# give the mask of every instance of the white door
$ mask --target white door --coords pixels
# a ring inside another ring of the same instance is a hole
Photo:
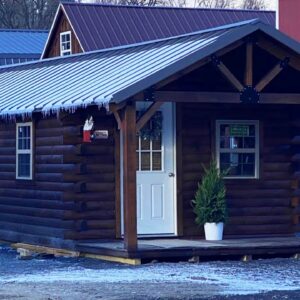
[[[174,115],[173,106],[170,102],[162,105],[160,110],[157,111],[152,119],[144,127],[154,126],[160,124],[163,126],[155,126],[162,128],[161,135],[156,134],[157,138],[138,137],[137,141],[137,230],[139,235],[162,235],[175,234],[175,196],[174,189],[175,185],[174,152],[175,147],[174,140]],[[146,104],[139,104],[136,109],[140,111],[147,108]],[[154,132],[158,133],[159,129]]]

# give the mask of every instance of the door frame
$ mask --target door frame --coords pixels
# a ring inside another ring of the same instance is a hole
[[[175,177],[174,176],[173,193],[174,197],[173,198],[173,207],[174,207],[173,211],[174,233],[170,234],[162,234],[138,235],[138,237],[168,237],[172,236],[173,237],[178,236],[178,219],[177,186],[177,180],[178,176],[177,171],[177,136],[176,134],[177,130],[176,107],[176,103],[171,103],[172,107],[171,106],[172,114],[172,124],[173,146],[173,165]],[[124,204],[123,206],[124,200],[124,195],[123,191],[124,191],[123,185],[124,181],[123,176],[124,172],[123,171],[123,135],[120,129],[120,157],[119,161],[120,163],[120,215],[115,217],[120,217],[121,231],[122,238],[124,234]]]

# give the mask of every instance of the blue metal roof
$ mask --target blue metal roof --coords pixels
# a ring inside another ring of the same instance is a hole
[[[36,54],[40,55],[42,53],[45,43],[47,39],[48,33],[47,31],[29,30],[18,30],[0,29],[0,58],[2,54]]]
[[[46,114],[64,109],[65,110],[72,111],[79,107],[85,107],[89,105],[107,105],[112,102],[118,102],[123,101],[168,77],[184,69],[202,59],[258,30],[260,30],[300,54],[300,44],[281,33],[274,28],[256,21],[251,21],[213,29],[166,39],[87,53],[45,60],[8,67],[0,67],[0,116],[7,117],[18,114],[27,115],[40,111]]]

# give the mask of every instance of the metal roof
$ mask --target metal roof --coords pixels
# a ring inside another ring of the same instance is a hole
[[[47,39],[48,31],[30,30],[18,30],[4,29],[0,29],[0,66],[5,65],[25,62],[39,59],[41,55],[44,45]]]
[[[220,26],[253,19],[259,19],[263,22],[275,27],[276,19],[275,11],[265,11],[226,9],[181,8],[169,7],[155,7],[127,6],[84,3],[62,3],[62,7],[68,18],[84,51],[91,51],[158,39],[174,36]]]
[[[48,33],[47,31],[29,30],[18,30],[0,29],[0,57],[2,53],[3,54],[41,54],[45,43],[47,38]]]
[[[20,65],[0,68],[0,115],[7,117],[18,114],[30,114],[38,111],[46,114],[60,110],[74,111],[77,107],[85,107],[89,105],[107,105],[111,102],[118,102],[123,101],[202,59],[258,30],[262,31],[300,54],[300,44],[281,33],[274,28],[256,21],[251,21],[185,35],[177,37],[127,46],[64,57],[42,60],[37,62],[27,63]]]

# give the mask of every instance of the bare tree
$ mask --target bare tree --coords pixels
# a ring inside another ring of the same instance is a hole
[[[15,29],[19,28],[32,29],[48,29],[52,22],[60,0],[0,0],[0,28],[8,28]]]
[[[196,7],[211,8],[229,8],[233,7],[233,1],[231,0],[195,0],[194,6]]]
[[[258,10],[266,9],[266,4],[265,0],[243,0],[241,6],[241,8],[245,9],[249,9]]]

